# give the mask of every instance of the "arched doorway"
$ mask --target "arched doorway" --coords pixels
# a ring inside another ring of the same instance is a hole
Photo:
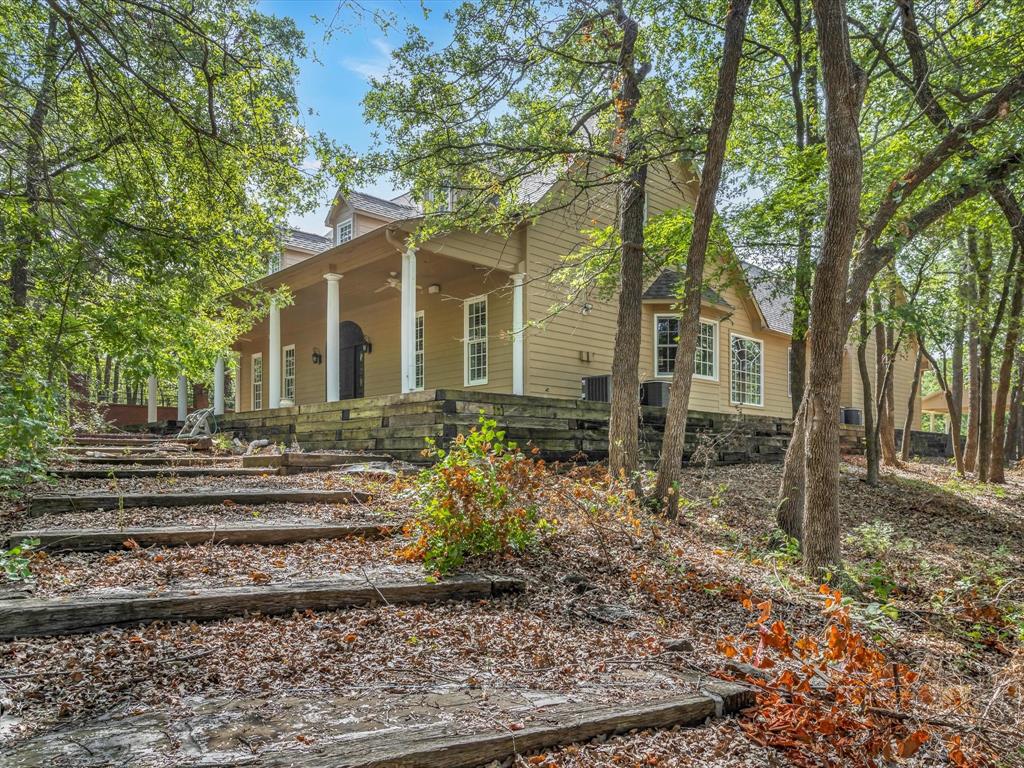
[[[359,325],[351,321],[343,321],[340,325],[340,351],[339,355],[340,373],[340,399],[348,399],[362,397],[364,393],[364,367],[365,337]]]

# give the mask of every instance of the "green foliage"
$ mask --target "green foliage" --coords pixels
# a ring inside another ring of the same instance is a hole
[[[416,514],[407,528],[416,541],[403,553],[411,559],[421,559],[429,570],[440,577],[459,568],[467,558],[521,552],[535,543],[539,535],[551,529],[553,524],[542,516],[541,505],[545,463],[527,458],[498,428],[495,421],[481,414],[478,425],[467,435],[458,435],[447,451],[428,440],[427,455],[436,460],[434,466],[421,472],[416,482]]]
[[[329,176],[344,173],[349,155],[302,126],[295,92],[296,60],[307,53],[303,39],[291,20],[263,14],[250,0],[166,0],[63,4],[13,0],[0,5],[0,56],[9,72],[0,85],[0,132],[4,137],[5,193],[0,199],[0,355],[0,375],[45,380],[56,401],[69,375],[93,369],[97,356],[110,355],[120,362],[123,381],[144,379],[150,372],[168,379],[184,371],[194,382],[208,380],[215,357],[266,311],[269,296],[242,287],[264,274],[269,256],[279,251],[287,214],[314,206]],[[8,387],[11,411],[35,412],[31,394]],[[320,171],[306,173],[312,159],[320,159]]]
[[[39,539],[25,539],[19,544],[5,551],[0,550],[0,572],[10,581],[19,581],[31,578],[30,563],[30,555],[32,550],[40,544]]]
[[[9,493],[26,483],[41,479],[44,475],[44,459],[60,436],[59,424],[61,420],[52,392],[41,377],[33,373],[17,376],[0,373],[0,490]]]

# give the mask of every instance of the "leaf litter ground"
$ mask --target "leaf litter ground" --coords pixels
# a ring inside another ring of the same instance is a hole
[[[485,603],[457,603],[411,608],[383,607],[275,618],[245,617],[206,624],[158,624],[81,636],[13,641],[0,646],[0,687],[7,709],[2,739],[14,744],[105,717],[158,716],[165,729],[176,722],[203,731],[203,702],[232,701],[242,710],[259,706],[262,720],[297,718],[295,700],[333,700],[343,712],[356,698],[367,705],[365,720],[406,705],[404,712],[429,711],[460,727],[509,727],[539,714],[514,704],[522,694],[571,700],[626,702],[694,689],[701,676],[722,670],[721,639],[745,632],[752,617],[743,600],[773,600],[774,615],[794,631],[817,633],[825,626],[815,588],[803,580],[793,553],[771,542],[772,502],[781,470],[774,465],[687,470],[683,525],[662,521],[611,498],[591,470],[559,478],[549,506],[559,528],[543,547],[514,559],[468,566],[528,578],[528,593]],[[1012,618],[1024,591],[1021,529],[1024,515],[1024,477],[1015,471],[1004,488],[958,482],[944,465],[914,464],[886,473],[880,488],[867,488],[856,460],[843,466],[842,489],[846,557],[866,589],[853,614],[859,628],[882,643],[892,657],[917,669],[939,691],[930,710],[914,716],[958,721],[972,731],[1021,729],[1024,658]],[[304,579],[350,562],[394,563],[395,542],[351,542],[267,548],[186,549],[170,575],[153,550],[104,563],[104,555],[58,555],[37,564],[40,588],[51,592],[113,585],[152,588],[247,577],[247,563],[265,564],[287,552],[280,579]],[[701,728],[630,734],[532,757],[531,764],[570,766],[785,765],[786,758],[745,738],[733,719]],[[223,508],[125,511],[120,525],[252,520],[252,511]],[[239,731],[231,749],[251,753],[288,745],[299,750],[329,736],[312,727],[260,736],[260,729]],[[368,513],[385,517],[408,507],[408,491],[396,485]],[[904,763],[911,765],[943,764],[947,758],[938,742]],[[177,758],[154,749],[153,765],[185,760],[188,740],[176,739]],[[261,520],[290,519],[294,504],[259,508]],[[110,525],[112,513],[84,513],[73,525]],[[301,518],[338,520],[335,504],[327,512],[303,505]],[[490,708],[456,703],[467,693],[490,697]],[[1020,743],[988,734],[1011,759]],[[298,483],[323,488],[324,475],[306,475]],[[665,650],[677,638],[686,638],[693,650]],[[208,575],[201,571],[212,555],[224,560]],[[140,491],[156,487],[133,479]]]

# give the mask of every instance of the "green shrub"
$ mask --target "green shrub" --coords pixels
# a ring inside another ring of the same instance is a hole
[[[4,373],[0,378],[0,490],[10,492],[22,485],[45,477],[45,459],[60,438],[59,425],[61,421],[52,392],[43,378],[29,373],[16,375]]]
[[[30,552],[41,543],[39,539],[24,539],[21,543],[5,551],[0,549],[0,572],[10,581],[19,581],[31,578],[30,563]]]
[[[437,576],[453,572],[469,557],[521,552],[535,543],[539,535],[553,525],[541,515],[542,484],[546,470],[543,462],[528,458],[498,430],[496,422],[481,414],[479,424],[467,435],[456,436],[447,452],[430,439],[425,454],[437,460],[433,466],[421,472],[416,481],[415,515],[405,529],[416,539],[403,553],[411,559],[420,559]]]

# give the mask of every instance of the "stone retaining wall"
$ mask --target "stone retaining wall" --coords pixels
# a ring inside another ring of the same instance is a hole
[[[402,395],[391,395],[225,415],[218,420],[221,430],[232,431],[248,440],[263,438],[308,450],[327,449],[382,452],[407,461],[425,461],[422,452],[427,437],[443,444],[477,424],[481,412],[495,419],[513,441],[537,448],[543,458],[564,460],[579,458],[594,460],[606,458],[609,405],[605,403],[460,390],[430,390]],[[685,460],[725,463],[782,461],[791,431],[790,420],[757,415],[691,412],[688,423]],[[657,459],[665,418],[665,408],[645,407],[641,409],[641,450],[643,462],[652,463]]]

